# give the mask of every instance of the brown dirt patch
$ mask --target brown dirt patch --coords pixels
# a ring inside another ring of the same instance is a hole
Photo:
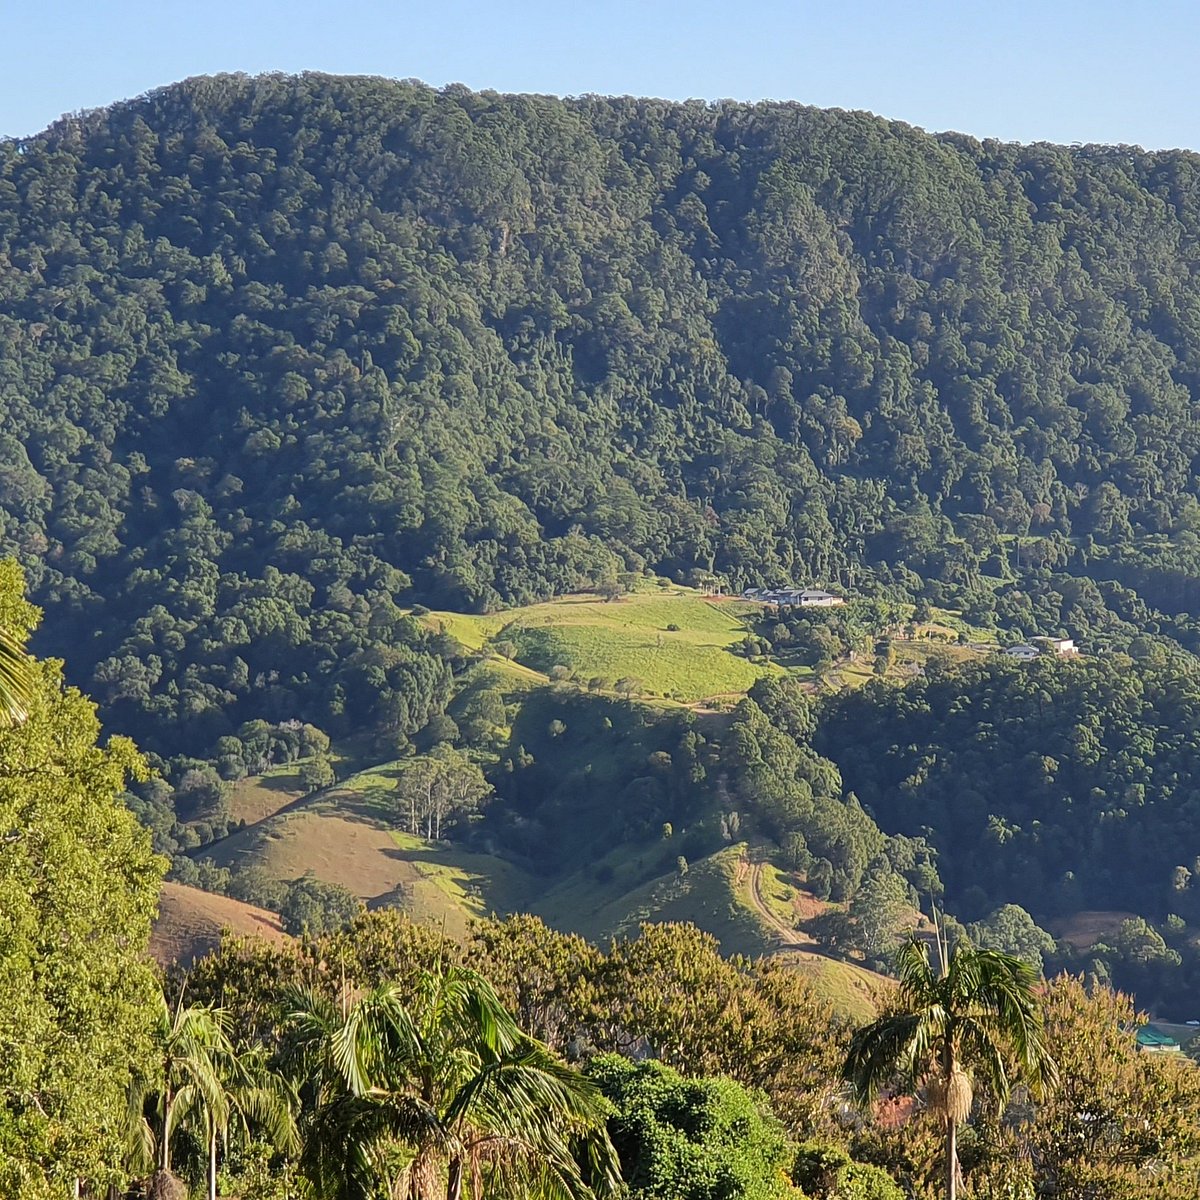
[[[1070,944],[1073,948],[1086,950],[1099,941],[1115,933],[1123,921],[1134,918],[1136,914],[1130,912],[1102,910],[1086,910],[1049,922],[1048,929],[1055,937]]]

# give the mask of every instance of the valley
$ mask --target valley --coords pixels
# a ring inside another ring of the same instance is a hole
[[[534,96],[312,73],[197,77],[0,142],[0,1005],[0,1193],[35,1200],[135,1186],[158,1200],[188,1188],[258,1200],[622,1195],[609,1168],[633,1137],[684,1148],[723,1196],[791,1200],[926,1200],[962,1185],[970,1197],[1195,1195],[1200,1043],[1189,1034],[1200,978],[1200,207],[1199,162],[1190,152],[1001,142],[793,103]],[[1178,1042],[1146,1040],[1147,1015]]]

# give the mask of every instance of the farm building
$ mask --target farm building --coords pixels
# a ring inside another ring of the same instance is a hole
[[[1137,1047],[1141,1051],[1149,1053],[1173,1053],[1178,1052],[1182,1049],[1177,1040],[1151,1024],[1147,1024],[1138,1028],[1136,1032]]]
[[[1043,653],[1053,654],[1064,657],[1075,656],[1080,654],[1073,640],[1069,638],[1049,637],[1038,637],[1033,639],[1034,643],[1040,648]]]
[[[1027,643],[1023,643],[1012,646],[1006,648],[1003,653],[1009,657],[1021,661],[1031,661],[1040,656],[1041,652],[1036,646]]]
[[[823,590],[811,588],[801,589],[792,588],[782,589],[768,589],[750,588],[743,593],[744,599],[785,607],[830,607],[842,605],[846,600],[842,597]]]
[[[1031,643],[1023,643],[1008,647],[1003,651],[1006,655],[1019,661],[1030,661],[1043,655],[1066,657],[1076,656],[1080,653],[1071,638],[1047,637],[1034,637]]]

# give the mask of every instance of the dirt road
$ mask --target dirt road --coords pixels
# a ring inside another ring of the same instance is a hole
[[[763,863],[750,863],[750,898],[753,906],[760,917],[780,938],[782,943],[775,952],[812,952],[813,944],[810,940],[799,941],[797,931],[785,923],[770,909],[762,895],[762,881]]]

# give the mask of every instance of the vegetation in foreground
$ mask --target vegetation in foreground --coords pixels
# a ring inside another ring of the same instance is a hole
[[[0,733],[0,791],[14,828],[2,847],[9,935],[0,947],[5,1020],[0,1075],[0,1184],[16,1200],[100,1194],[140,1177],[158,1198],[191,1190],[252,1200],[374,1200],[382,1194],[420,1200],[473,1200],[510,1195],[658,1197],[899,1200],[940,1196],[946,1158],[941,1082],[927,1051],[946,1044],[965,1195],[988,1196],[1048,1188],[1063,1196],[1137,1197],[1151,1179],[1165,1197],[1192,1196],[1200,1154],[1200,1076],[1186,1060],[1137,1053],[1129,1000],[1066,976],[1051,981],[1034,1007],[1029,967],[962,945],[939,980],[915,943],[908,951],[895,1008],[858,1035],[781,959],[724,959],[713,939],[688,925],[650,925],[604,950],[529,917],[477,923],[463,945],[388,910],[357,916],[347,927],[297,941],[230,940],[160,992],[144,954],[161,866],[119,796],[126,774],[143,769],[132,747],[115,737],[101,750],[92,706],[62,683],[58,667],[13,658],[30,700]],[[1058,1061],[1058,1088],[1020,1094],[1020,1121],[1001,1118],[1013,1064],[1037,1065],[1039,1043]],[[840,1088],[842,1062],[868,1061],[864,1091],[885,1085],[894,1102],[852,1108]],[[35,615],[20,599],[16,571],[0,574],[0,621],[20,639]],[[980,1051],[986,1068],[964,1087]]]

